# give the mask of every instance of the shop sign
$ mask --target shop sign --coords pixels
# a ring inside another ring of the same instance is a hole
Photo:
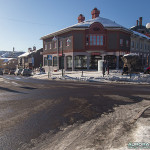
[[[47,60],[52,60],[52,55],[47,55]]]
[[[100,53],[98,52],[94,52],[90,54],[93,55],[100,56]]]

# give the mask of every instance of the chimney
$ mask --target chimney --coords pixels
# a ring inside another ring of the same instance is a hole
[[[32,52],[32,48],[28,48],[28,52]]]
[[[139,26],[142,26],[142,17],[140,17],[139,20]]]
[[[137,19],[136,24],[136,26],[139,26],[139,21]]]
[[[94,18],[99,17],[100,11],[96,8],[95,8],[91,11],[92,17],[92,19],[96,19]]]
[[[78,23],[80,23],[84,21],[85,19],[85,18],[81,13],[78,17]]]
[[[36,51],[36,47],[34,45],[33,47],[33,51]]]

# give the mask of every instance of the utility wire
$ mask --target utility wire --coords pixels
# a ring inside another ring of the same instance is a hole
[[[22,23],[31,24],[45,26],[49,26],[51,25],[40,23],[38,23],[30,21],[17,19],[12,18],[0,17],[0,20],[6,20],[14,22],[18,22]]]

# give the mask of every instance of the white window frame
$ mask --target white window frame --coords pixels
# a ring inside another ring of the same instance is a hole
[[[45,44],[45,50],[47,50],[47,44]]]
[[[50,49],[52,49],[52,43],[50,41]]]

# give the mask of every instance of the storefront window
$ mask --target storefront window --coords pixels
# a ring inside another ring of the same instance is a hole
[[[117,60],[115,55],[106,55],[105,57],[104,55],[104,60],[106,60],[108,62],[110,70],[111,69],[115,69],[116,67]]]
[[[48,66],[52,66],[52,60],[48,60]]]
[[[75,56],[75,68],[78,69],[87,68],[87,56],[78,55],[80,56]]]
[[[96,69],[97,71],[98,67],[98,60],[101,60],[102,58],[102,56],[98,55],[91,55],[90,62],[90,67],[89,65],[90,69]]]
[[[53,57],[53,66],[57,66],[57,57],[55,57],[57,56]]]
[[[67,69],[71,69],[72,67],[72,56],[68,56],[66,57],[67,65]]]
[[[47,66],[47,57],[44,57],[44,66]]]

